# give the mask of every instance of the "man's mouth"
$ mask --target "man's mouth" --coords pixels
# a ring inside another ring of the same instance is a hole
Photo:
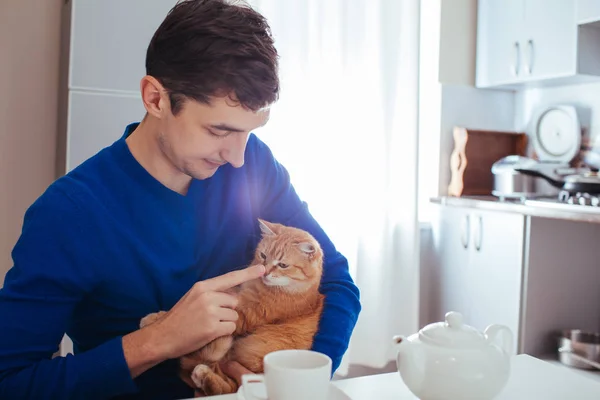
[[[226,162],[217,162],[205,159],[205,161],[209,166],[213,168],[217,168],[222,166],[226,164]]]

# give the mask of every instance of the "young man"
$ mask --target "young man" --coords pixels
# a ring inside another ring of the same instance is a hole
[[[21,235],[13,251],[14,263],[0,292],[0,399],[107,399],[171,399],[191,397],[194,392],[177,376],[177,358],[234,329],[236,298],[223,292],[228,288],[263,275],[264,266],[247,267],[260,236],[257,218],[302,228],[312,233],[325,249],[325,264],[321,290],[326,296],[325,310],[313,348],[330,356],[336,369],[345,351],[360,310],[359,294],[349,275],[346,259],[338,252],[293,189],[286,169],[275,160],[268,147],[250,132],[268,122],[269,107],[278,97],[277,54],[265,19],[248,7],[228,4],[225,0],[187,0],[176,5],[156,32],[149,45],[146,60],[147,75],[141,81],[141,95],[147,114],[141,123],[127,126],[123,137],[53,183],[27,211]],[[65,331],[74,341],[75,355],[52,358]],[[138,330],[141,317],[160,310],[169,310],[160,321]],[[225,367],[237,378],[245,369],[234,364]]]

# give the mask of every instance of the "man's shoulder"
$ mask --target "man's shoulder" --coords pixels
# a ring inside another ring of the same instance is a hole
[[[268,145],[255,134],[252,132],[248,140],[245,157],[247,162],[247,166],[252,169],[262,169],[276,161],[272,151]]]
[[[109,168],[107,164],[110,152],[110,147],[107,147],[85,161],[51,183],[32,205],[34,209],[39,208],[49,211],[59,212],[69,214],[81,213],[82,209],[89,207],[94,207],[94,200],[97,196],[99,179]]]
[[[51,184],[48,187],[32,204],[27,211],[26,217],[41,216],[41,214],[52,215],[61,218],[71,218],[79,217],[82,209],[82,205],[86,203],[85,199],[88,192],[85,183],[77,180],[68,175],[59,178]]]

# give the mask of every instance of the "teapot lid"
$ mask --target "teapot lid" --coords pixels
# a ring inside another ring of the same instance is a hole
[[[486,342],[484,335],[473,327],[463,324],[463,317],[461,313],[455,312],[448,312],[445,316],[445,322],[439,322],[428,325],[422,329],[419,333],[421,341],[428,343],[445,347],[456,348],[473,348],[483,346]]]

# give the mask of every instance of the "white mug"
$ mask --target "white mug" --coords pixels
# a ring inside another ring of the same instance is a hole
[[[307,350],[282,350],[267,354],[264,358],[264,375],[251,374],[242,376],[243,393],[246,400],[324,400],[328,398],[332,366],[332,361],[328,356],[318,352]],[[259,390],[263,385],[257,385],[263,382],[267,393]]]

